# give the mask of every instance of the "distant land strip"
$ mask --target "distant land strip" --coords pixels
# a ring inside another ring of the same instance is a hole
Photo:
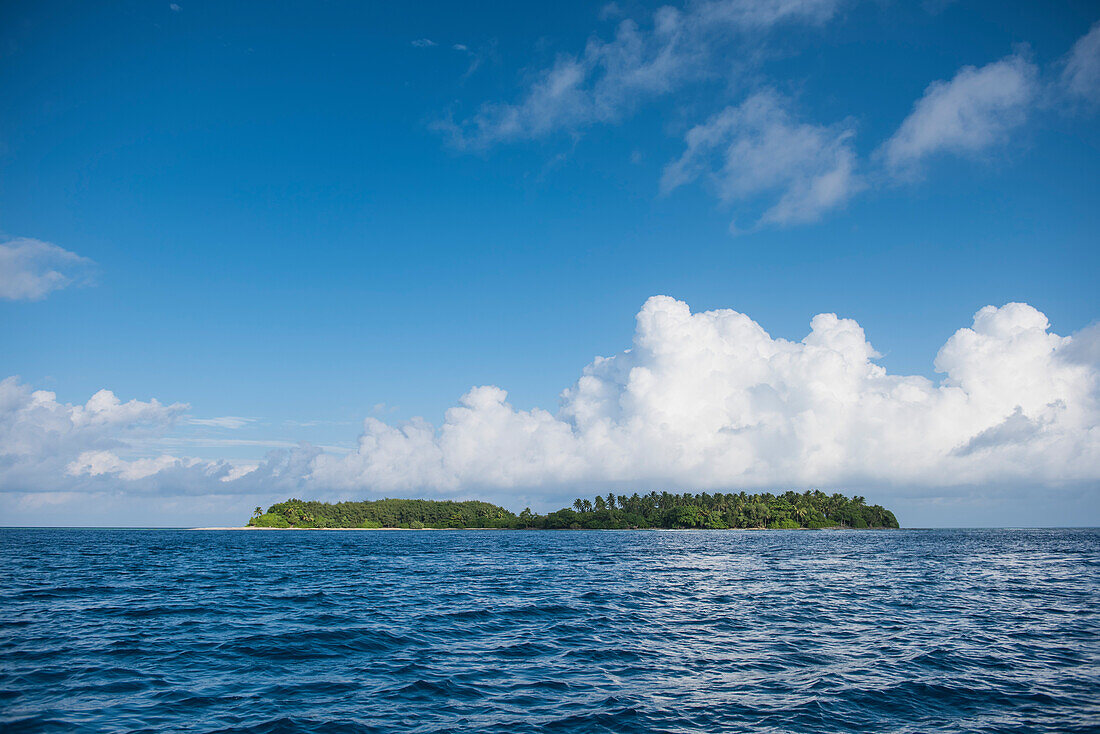
[[[577,499],[572,506],[540,516],[527,508],[518,514],[488,502],[412,499],[388,499],[331,503],[293,499],[271,505],[266,512],[257,506],[247,526],[258,528],[395,528],[418,529],[472,528],[577,530],[590,529],[754,529],[899,528],[895,514],[879,505],[868,505],[863,497],[817,491],[789,492],[781,494],[712,493],[660,493],[596,496],[594,500]]]

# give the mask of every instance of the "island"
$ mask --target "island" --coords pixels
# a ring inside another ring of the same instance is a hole
[[[265,512],[258,506],[247,526],[259,528],[386,528],[424,529],[471,528],[570,530],[627,529],[756,529],[899,528],[895,514],[879,505],[868,505],[863,497],[812,491],[800,493],[789,491],[782,494],[760,493],[658,493],[596,496],[593,500],[577,499],[572,506],[540,516],[528,508],[517,514],[488,502],[412,499],[388,499],[331,503],[293,499],[271,505]]]

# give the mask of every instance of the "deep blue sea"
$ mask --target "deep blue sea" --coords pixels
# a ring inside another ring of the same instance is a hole
[[[1004,530],[596,532],[449,531],[266,532],[111,529],[1,529],[0,539],[0,730],[31,731],[359,732],[532,731],[620,732],[1080,732],[1100,730],[1100,530]]]

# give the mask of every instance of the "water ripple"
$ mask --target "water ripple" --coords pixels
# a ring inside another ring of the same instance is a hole
[[[544,732],[964,732],[1097,731],[1100,703],[1100,530],[831,532],[323,532],[243,533],[154,530],[2,530],[0,534],[0,728],[7,732],[99,731],[276,732]]]

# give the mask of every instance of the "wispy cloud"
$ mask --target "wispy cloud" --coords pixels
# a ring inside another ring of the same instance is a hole
[[[926,158],[941,153],[963,155],[976,153],[1006,140],[1008,132],[1023,123],[1039,90],[1037,67],[1021,55],[1016,54],[982,67],[964,66],[950,81],[937,81],[930,84],[893,136],[883,144],[879,153],[890,172],[903,175],[912,174]]]
[[[411,42],[411,45],[418,48],[422,48],[433,47],[438,44],[430,39],[426,38],[421,38],[415,40]]]
[[[51,243],[29,238],[15,238],[0,244],[0,298],[10,300],[40,300],[52,292],[76,284],[86,284],[90,282],[94,265],[92,261]]]
[[[820,24],[834,15],[839,0],[711,0],[689,4],[682,10],[666,6],[654,12],[644,25],[629,18],[620,22],[611,41],[592,36],[581,54],[560,54],[551,65],[535,73],[517,102],[484,103],[473,117],[458,121],[450,120],[437,124],[459,148],[477,148],[513,140],[538,138],[557,131],[575,132],[590,125],[618,121],[647,99],[673,92],[686,84],[712,75],[715,59],[722,50],[722,65],[750,56],[764,41],[768,29],[786,23]]]
[[[295,448],[301,445],[301,441],[282,439],[241,439],[177,436],[164,436],[153,438],[138,438],[129,440],[127,445],[137,448],[159,447],[163,449],[216,448],[254,448],[287,449]],[[343,446],[332,444],[316,444],[317,448],[334,453],[346,453],[354,449],[349,446]]]
[[[287,419],[282,422],[283,426],[298,428],[308,428],[320,426],[347,425],[352,425],[357,421],[337,420],[301,420]]]
[[[483,103],[472,115],[435,123],[459,149],[481,149],[511,141],[532,140],[565,131],[575,140],[589,126],[622,122],[642,103],[664,95],[681,95],[692,84],[721,81],[721,109],[687,131],[684,153],[664,167],[660,188],[663,194],[699,179],[726,205],[736,205],[738,220],[751,211],[749,229],[813,222],[846,204],[858,193],[876,182],[915,180],[932,158],[943,156],[978,156],[1007,141],[1045,100],[1057,98],[1100,102],[1100,22],[1078,41],[1060,63],[1059,75],[1044,77],[1025,49],[983,66],[963,66],[949,79],[932,81],[893,134],[869,155],[860,153],[855,146],[855,117],[828,125],[799,119],[789,101],[767,84],[758,60],[768,57],[775,30],[791,26],[819,26],[837,15],[845,0],[703,0],[678,7],[663,6],[641,21],[629,17],[619,21],[611,38],[592,35],[581,53],[559,53],[551,63],[531,72],[516,100]],[[611,2],[600,11],[600,18],[623,17],[623,7]],[[733,94],[744,95],[733,105],[724,100]]]
[[[240,429],[251,423],[253,423],[258,419],[245,417],[231,416],[221,416],[223,417],[203,418],[188,418],[187,423],[194,425],[220,428],[231,429]]]
[[[728,107],[705,122],[689,130],[685,137],[686,149],[680,158],[665,167],[660,189],[665,193],[701,177],[705,179],[723,203],[740,202],[765,194],[773,198],[758,222],[780,225],[813,221],[829,210],[843,205],[863,184],[856,172],[856,155],[851,146],[854,131],[847,123],[828,127],[798,121],[789,110],[787,101],[772,90],[755,93],[738,106]]]
[[[1093,104],[1100,103],[1100,22],[1096,22],[1091,28],[1089,32],[1077,41],[1065,59],[1061,80],[1065,90],[1073,97]]]

